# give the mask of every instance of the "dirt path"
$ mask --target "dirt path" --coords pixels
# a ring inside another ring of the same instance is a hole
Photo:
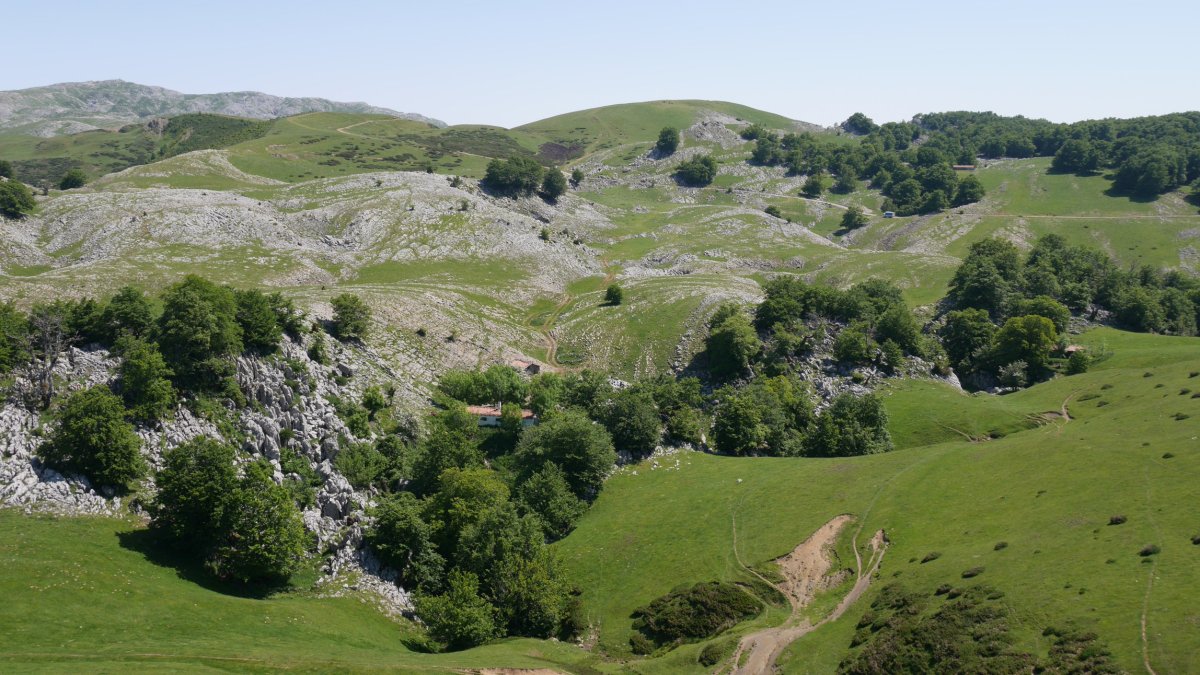
[[[840,515],[828,522],[786,556],[778,560],[783,580],[777,587],[787,598],[792,608],[791,616],[781,625],[752,633],[743,637],[730,661],[721,667],[718,672],[724,672],[727,667],[733,675],[758,675],[771,672],[779,655],[793,641],[823,625],[840,617],[868,588],[871,578],[881,562],[886,546],[882,530],[876,533],[870,543],[872,554],[865,569],[855,541],[856,570],[857,576],[854,586],[833,611],[815,624],[801,616],[804,607],[810,603],[818,592],[828,586],[828,573],[832,565],[829,553],[842,529],[854,519],[848,515]],[[735,554],[736,550],[736,530],[735,526]]]

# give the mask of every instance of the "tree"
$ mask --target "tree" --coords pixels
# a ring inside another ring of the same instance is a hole
[[[826,180],[824,174],[820,172],[815,172],[808,176],[801,190],[802,195],[810,199],[814,199],[819,198],[826,188]]]
[[[168,416],[174,407],[176,400],[176,394],[170,380],[172,373],[156,344],[132,337],[126,337],[121,340],[119,350],[123,358],[119,370],[122,396],[132,418],[146,421],[158,421]]]
[[[590,500],[598,494],[604,479],[617,459],[611,436],[603,427],[595,424],[580,411],[566,410],[527,430],[523,435],[515,453],[514,460],[522,475],[531,476],[540,471],[548,464],[554,464],[562,470],[574,494],[581,499]]]
[[[0,160],[0,178],[12,179],[14,177],[14,173],[12,165],[8,160]]]
[[[845,457],[887,452],[894,447],[887,427],[889,418],[881,400],[876,394],[856,395],[850,392],[844,392],[836,397],[831,405],[818,419],[814,429],[805,440],[806,455],[815,456]]]
[[[523,509],[538,516],[541,520],[544,536],[551,541],[565,537],[573,528],[575,523],[587,509],[587,504],[574,495],[564,473],[557,465],[550,463],[530,476],[517,487],[516,496]]]
[[[615,447],[636,457],[645,457],[652,453],[660,440],[662,432],[662,425],[658,409],[653,398],[648,393],[631,390],[623,390],[616,393],[608,402],[602,412],[602,420],[611,435]]]
[[[27,321],[28,328],[27,337],[29,341],[27,352],[33,358],[30,366],[32,379],[37,387],[43,407],[48,407],[55,393],[54,370],[62,355],[77,339],[70,326],[71,304],[62,300],[34,305],[30,311]]]
[[[1066,374],[1071,375],[1081,374],[1087,372],[1090,366],[1091,360],[1088,354],[1084,350],[1078,349],[1071,353],[1068,359]]]
[[[398,571],[400,580],[404,587],[426,593],[441,590],[446,562],[433,543],[433,527],[423,519],[421,503],[409,492],[383,496],[373,513],[375,520],[366,535],[366,540],[383,563]]]
[[[242,332],[243,345],[247,349],[262,354],[274,353],[277,349],[282,333],[275,310],[269,298],[259,290],[252,289],[234,292],[237,305],[236,318]]]
[[[671,127],[665,127],[660,130],[655,147],[660,156],[668,156],[674,153],[678,147],[680,138],[678,129]]]
[[[739,312],[727,318],[710,331],[705,345],[711,368],[714,373],[721,375],[732,375],[740,373],[747,368],[751,360],[761,349],[761,344],[753,327],[747,318]]]
[[[967,175],[960,180],[954,193],[953,206],[961,206],[980,201],[985,195],[985,190],[982,184],[976,176],[972,175]]]
[[[529,404],[532,411],[539,416],[544,417],[548,413],[555,411],[565,395],[566,386],[563,378],[556,373],[540,373],[532,378],[529,385]]]
[[[623,290],[619,284],[612,284],[607,287],[605,294],[605,300],[606,304],[615,306],[621,304],[623,300]]]
[[[6,179],[0,181],[0,215],[13,219],[19,219],[32,212],[37,205],[32,192],[24,183],[14,180]]]
[[[981,309],[967,309],[949,312],[940,331],[943,344],[952,366],[967,372],[978,370],[980,366],[980,360],[990,349],[996,329],[987,312]]]
[[[452,650],[465,649],[482,644],[498,635],[495,619],[495,608],[479,595],[479,578],[469,572],[453,571],[449,577],[449,589],[445,594],[432,596],[418,596],[416,602],[417,613],[428,627],[431,636]]]
[[[247,465],[244,476],[235,490],[228,495],[223,506],[224,532],[207,565],[218,577],[246,583],[266,581],[272,582],[285,580],[298,569],[307,544],[308,537],[299,512],[287,489],[274,483],[271,478],[270,465],[260,462]]]
[[[0,374],[6,374],[28,358],[28,328],[27,317],[10,302],[0,303]]]
[[[1068,139],[1059,148],[1055,154],[1051,164],[1051,170],[1056,172],[1084,174],[1091,173],[1099,169],[1101,160],[1100,152],[1086,139]]]
[[[222,382],[233,375],[233,364],[230,357],[242,351],[241,329],[237,322],[237,304],[232,292],[194,275],[190,275],[181,282],[169,288],[163,297],[164,310],[158,321],[158,341],[160,349],[175,375],[175,381],[182,389],[217,390]]]
[[[693,187],[701,187],[709,185],[717,175],[718,168],[715,159],[709,155],[705,155],[684,161],[676,167],[676,176],[685,185]]]
[[[1018,300],[1012,304],[1011,312],[1014,316],[1035,315],[1050,319],[1058,333],[1062,334],[1066,332],[1071,316],[1071,312],[1066,306],[1050,297],[1042,295],[1037,297]]]
[[[60,179],[59,186],[59,190],[68,190],[78,188],[84,186],[88,179],[81,169],[77,168],[72,168],[65,173]]]
[[[238,487],[238,478],[234,463],[236,452],[233,448],[210,437],[199,436],[165,452],[163,456],[164,466],[158,473],[155,481],[158,491],[151,508],[151,526],[197,556],[206,557],[224,534],[226,500]]]
[[[944,210],[949,207],[950,203],[945,193],[941,190],[935,190],[925,194],[918,211],[926,214],[939,212]]]
[[[765,429],[762,424],[762,415],[758,407],[751,398],[739,395],[729,391],[717,409],[713,429],[713,439],[716,450],[724,454],[741,456],[756,454],[762,447],[765,441]]]
[[[541,187],[541,193],[544,198],[552,202],[566,192],[567,186],[566,180],[562,172],[554,167],[545,171]]]
[[[487,166],[482,184],[488,189],[502,195],[514,197],[532,194],[542,184],[544,168],[535,160],[528,157],[513,157],[505,160],[497,159],[491,160]]]
[[[992,359],[998,365],[1003,365],[1018,361],[1024,361],[1033,372],[1040,372],[1046,367],[1051,352],[1057,345],[1058,336],[1052,321],[1042,316],[1030,315],[1009,318],[996,334],[993,348]]]
[[[49,465],[58,469],[83,474],[96,484],[125,489],[145,475],[147,466],[140,453],[140,441],[132,425],[125,420],[125,410],[120,399],[105,386],[99,385],[71,394],[64,403],[59,415],[59,424],[39,450],[39,455]]]
[[[585,176],[582,170],[578,168],[572,169],[570,180],[572,186],[578,188],[579,186],[585,178]]]
[[[858,187],[858,181],[856,175],[848,168],[845,167],[837,173],[837,178],[831,190],[839,194],[850,194]]]
[[[867,325],[862,322],[857,322],[841,330],[835,338],[833,354],[838,361],[851,364],[865,364],[873,361],[878,345],[871,337]]]
[[[154,321],[150,302],[143,292],[130,286],[124,286],[108,301],[101,313],[100,322],[103,336],[109,344],[114,344],[121,336],[126,335],[138,338],[148,338],[154,325]]]
[[[435,525],[434,540],[443,556],[450,558],[457,553],[463,533],[492,511],[508,504],[509,488],[496,472],[485,468],[472,468],[468,469],[448,468],[439,477],[439,490],[428,498],[426,506],[426,519]]]
[[[864,226],[868,224],[869,220],[863,209],[858,206],[851,206],[843,215],[840,225],[843,230],[853,230]]]
[[[1146,332],[1157,332],[1162,330],[1166,319],[1163,309],[1156,294],[1147,288],[1140,286],[1134,286],[1123,291],[1115,298],[1114,307],[1116,319],[1122,325],[1131,330]]]
[[[918,356],[922,355],[920,326],[907,306],[903,304],[894,304],[881,314],[876,325],[876,340],[880,342],[892,341],[907,354]]]
[[[849,117],[842,125],[843,129],[851,133],[859,135],[866,135],[874,131],[879,127],[871,119],[861,112],[856,112]]]
[[[379,412],[387,408],[388,402],[382,391],[378,385],[371,385],[364,390],[362,398],[362,405],[368,412],[369,418],[373,420]]]
[[[331,303],[334,311],[334,315],[331,327],[331,333],[341,341],[358,340],[364,340],[369,333],[372,313],[370,308],[359,296],[349,293],[344,293],[332,298]]]

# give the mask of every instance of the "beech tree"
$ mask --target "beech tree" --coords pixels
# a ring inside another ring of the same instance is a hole
[[[673,154],[677,150],[679,143],[679,130],[673,127],[665,127],[660,130],[655,148],[661,155],[665,156]]]
[[[59,415],[59,424],[39,450],[40,457],[49,465],[58,469],[85,475],[95,484],[125,489],[146,474],[147,466],[140,453],[141,442],[130,423],[125,420],[125,410],[121,400],[103,384],[71,394],[66,400]]]

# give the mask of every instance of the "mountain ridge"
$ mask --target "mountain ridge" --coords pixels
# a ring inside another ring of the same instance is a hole
[[[442,121],[415,113],[405,113],[360,102],[342,102],[316,97],[284,97],[253,91],[222,92],[207,94],[187,94],[167,88],[117,80],[54,83],[46,86],[0,92],[0,128],[45,137],[98,129],[115,128],[151,118],[202,112],[260,119],[271,119],[309,112],[346,112],[384,114],[399,118],[423,122],[440,127],[447,126]]]

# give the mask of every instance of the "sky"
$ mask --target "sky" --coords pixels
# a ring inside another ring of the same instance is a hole
[[[1065,121],[1102,117],[1124,117],[1200,109],[1196,29],[1200,21],[1200,2],[1153,0],[1130,2],[1055,0],[996,2],[753,1],[733,2],[576,1],[424,2],[373,0],[330,2],[131,1],[85,2],[58,0],[51,4],[5,2],[3,51],[10,65],[0,76],[0,91],[62,82],[119,79],[192,93],[253,90],[284,96],[312,96],[369,103],[458,123],[483,123],[511,127],[569,111],[625,102],[682,98],[732,101],[817,124],[832,125],[860,110],[879,122],[907,120],[917,113],[950,110],[985,110]]]

